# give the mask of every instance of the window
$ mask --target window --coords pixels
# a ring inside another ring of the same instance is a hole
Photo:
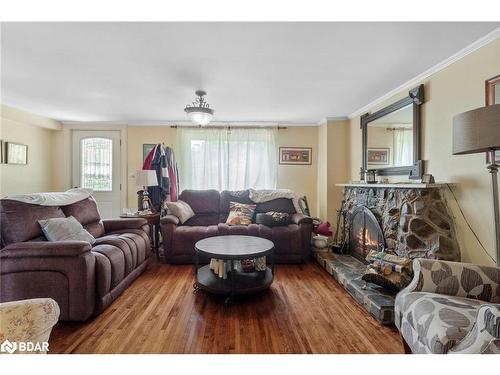
[[[107,138],[85,138],[81,140],[81,159],[81,186],[84,188],[89,188],[95,191],[112,191],[112,140]]]
[[[274,189],[276,185],[277,159],[276,154],[276,129],[251,129],[243,128],[239,129],[215,128],[186,128],[178,127],[177,132],[177,143],[180,149],[178,155],[181,189],[199,189],[238,190],[250,188],[261,189]]]

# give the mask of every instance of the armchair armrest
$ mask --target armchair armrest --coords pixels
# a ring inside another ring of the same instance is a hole
[[[85,241],[70,241],[48,242],[20,242],[9,245],[0,250],[0,259],[15,258],[27,258],[32,257],[36,258],[47,257],[76,257],[87,252],[91,252],[91,244]]]
[[[180,221],[179,220],[176,216],[172,215],[168,214],[170,215],[165,215],[165,216],[161,218],[161,224],[171,224],[178,225]]]
[[[453,296],[473,298],[489,302],[500,302],[500,296],[496,296],[496,291],[499,286],[500,276],[500,270],[499,268],[456,262],[427,259],[414,259],[413,264],[414,276],[412,282],[401,292],[413,292],[417,291],[435,293]]]
[[[119,219],[108,219],[102,220],[104,227],[105,232],[107,233],[120,230],[127,229],[141,229],[143,226],[148,224],[147,220],[143,218],[121,218]]]
[[[37,353],[45,353],[43,345],[48,341],[53,326],[57,323],[60,313],[59,305],[52,298],[38,298],[36,299],[20,300],[12,302],[0,303],[0,336],[12,342],[18,341],[39,343],[42,350]],[[15,353],[21,353],[18,347]],[[23,324],[18,323],[23,322]]]
[[[291,222],[298,225],[303,224],[311,224],[313,223],[313,219],[310,217],[306,215],[299,213],[294,213],[291,218]]]
[[[465,337],[455,346],[448,353],[462,354],[493,353],[499,353],[500,333],[500,304],[488,304],[480,307],[477,313],[476,320],[473,327]]]

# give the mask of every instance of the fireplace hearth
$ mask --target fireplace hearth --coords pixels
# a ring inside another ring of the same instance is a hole
[[[382,229],[375,215],[366,206],[360,205],[353,209],[349,219],[350,224],[349,243],[349,249],[352,256],[367,264],[366,257],[369,252],[373,250],[381,251],[386,248]]]

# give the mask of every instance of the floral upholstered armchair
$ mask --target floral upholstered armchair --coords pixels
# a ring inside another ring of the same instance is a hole
[[[60,311],[58,304],[53,299],[47,298],[40,298],[1,303],[0,306],[0,354],[41,353],[46,353],[49,338],[52,328],[57,322],[59,317]],[[28,343],[29,347],[24,343]]]
[[[395,303],[395,322],[401,334],[406,352],[443,354],[448,353],[500,353],[500,268],[453,262],[424,259],[415,259],[413,263],[414,277],[411,283],[397,295]]]

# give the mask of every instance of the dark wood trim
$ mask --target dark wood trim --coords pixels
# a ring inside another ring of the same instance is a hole
[[[402,175],[407,174],[410,179],[420,179],[423,173],[423,162],[421,159],[421,106],[424,102],[424,85],[422,84],[409,91],[407,96],[371,114],[367,113],[361,116],[360,120],[362,133],[362,165],[361,170],[367,171],[367,139],[368,133],[367,128],[369,123],[413,103],[413,165],[409,166],[405,166],[384,168],[377,168],[376,170],[378,175],[386,176],[395,175]],[[361,179],[364,180],[363,173]]]
[[[496,76],[489,79],[485,81],[485,104],[486,106],[495,104],[494,101],[494,94],[495,92],[494,87],[498,84],[500,84],[500,74]]]

